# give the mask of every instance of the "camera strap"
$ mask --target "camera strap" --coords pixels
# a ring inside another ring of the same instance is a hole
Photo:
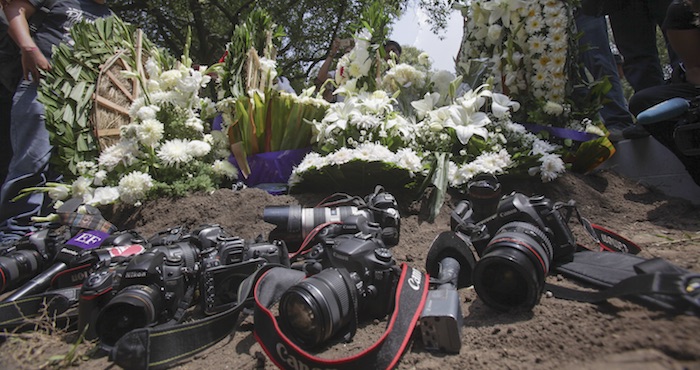
[[[270,359],[280,368],[287,369],[315,368],[320,369],[330,368],[355,370],[364,368],[369,369],[389,369],[394,367],[408,344],[414,328],[421,314],[428,293],[428,276],[416,269],[403,264],[395,301],[395,308],[389,320],[385,333],[370,347],[358,354],[339,359],[325,359],[311,355],[291,341],[282,331],[269,307],[278,301],[286,290],[306,277],[303,272],[286,268],[269,270],[258,282],[255,288],[254,335]]]
[[[668,311],[693,315],[700,315],[700,275],[681,268],[661,258],[646,259],[626,253],[585,251],[581,251],[573,254],[573,260],[556,267],[556,271],[567,277],[601,288],[601,291],[586,291],[549,284],[545,287],[557,298],[593,303],[598,303],[614,297],[627,298]]]
[[[276,264],[265,264],[254,273],[246,278],[239,286],[237,303],[226,310],[203,319],[180,323],[171,322],[153,327],[140,328],[130,331],[120,338],[113,348],[105,347],[109,354],[110,360],[122,367],[128,369],[163,369],[168,368],[181,361],[216,344],[234,331],[239,321],[239,316],[243,309],[252,307],[252,293],[256,281],[269,269],[281,266]]]
[[[56,290],[50,292],[28,296],[14,301],[8,301],[0,302],[0,329],[10,329],[15,330],[20,327],[32,325],[32,318],[45,314],[49,317],[55,318],[58,326],[64,327],[77,322],[77,312],[72,312],[71,314],[61,315],[72,308],[78,301],[80,286]]]

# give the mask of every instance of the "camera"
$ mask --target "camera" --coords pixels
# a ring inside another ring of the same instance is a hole
[[[354,235],[340,235],[327,241],[329,267],[301,281],[286,291],[280,299],[279,308],[280,324],[283,331],[294,341],[303,347],[314,348],[343,331],[352,336],[359,320],[385,317],[392,309],[400,272],[390,250],[386,248],[382,240],[367,234],[358,233]]]
[[[304,208],[298,205],[290,206],[268,206],[263,209],[263,221],[276,225],[269,235],[269,240],[284,240],[290,251],[295,251],[299,249],[302,243],[317,226],[333,223],[345,223],[353,216],[363,216],[379,230],[379,235],[386,245],[391,246],[398,244],[400,235],[400,216],[397,202],[394,196],[378,186],[373,193],[368,195],[363,199],[342,194],[346,198],[342,201],[337,201],[332,204],[353,204],[341,206],[323,206],[312,208]],[[355,233],[357,229],[349,229],[348,233]]]
[[[544,289],[544,281],[556,262],[563,262],[571,258],[576,249],[575,237],[567,224],[574,206],[573,200],[567,203],[554,202],[541,195],[529,197],[523,194],[514,192],[497,201],[493,199],[480,205],[491,210],[486,212],[472,208],[472,202],[466,200],[459,203],[453,212],[452,227],[455,232],[465,235],[480,258],[473,267],[472,280],[477,294],[489,306],[502,311],[514,309],[530,309],[537,304]],[[494,176],[490,181],[479,180],[483,182],[478,188],[486,186],[494,189],[493,182],[497,181]],[[483,214],[492,214],[482,219],[476,219],[475,214]]]
[[[7,248],[0,251],[0,292],[7,291],[18,287],[44,270],[51,262],[55,256],[60,245],[67,240],[67,236],[51,224],[50,226],[30,235],[23,237]]]
[[[277,240],[269,242],[262,241],[260,237],[253,241],[248,241],[238,237],[229,235],[219,225],[208,225],[194,231],[190,239],[193,244],[199,246],[201,257],[201,284],[200,289],[202,297],[203,311],[207,314],[213,314],[224,310],[238,303],[238,288],[243,280],[252,274],[264,264],[275,264],[288,267],[290,265],[288,252],[285,243]]]
[[[173,318],[179,307],[189,306],[185,294],[196,282],[197,265],[199,253],[196,247],[186,242],[181,242],[166,246],[158,246],[132,258],[119,274],[106,270],[99,270],[86,279],[81,296],[81,302],[89,299],[89,293],[93,293],[96,297],[101,296],[109,284],[116,285],[116,292],[100,310],[95,323],[96,334],[105,345],[112,346],[125,334],[131,330],[165,322]]]

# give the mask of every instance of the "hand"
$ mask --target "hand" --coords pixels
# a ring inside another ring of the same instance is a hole
[[[340,46],[341,40],[337,38],[335,38],[332,43],[331,46],[330,53],[329,51],[329,56],[335,56],[338,52]]]
[[[29,80],[30,75],[33,82],[38,82],[41,76],[39,70],[49,71],[51,68],[50,64],[41,51],[36,47],[31,47],[27,48],[23,48],[21,53],[23,70],[23,78]]]

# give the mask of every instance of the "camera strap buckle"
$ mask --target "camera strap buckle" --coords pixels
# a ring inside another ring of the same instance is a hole
[[[428,291],[428,276],[418,270],[404,264],[397,291],[394,311],[390,317],[386,331],[377,342],[362,352],[351,357],[331,360],[313,356],[299,347],[282,333],[279,325],[269,307],[279,300],[286,290],[304,278],[306,274],[287,268],[270,270],[259,280],[255,288],[254,336],[268,356],[278,367],[285,369],[316,368],[320,369],[327,368],[355,370],[359,368],[388,369],[394,367],[408,344],[423,309]]]
[[[633,242],[606,228],[593,223],[581,215],[573,200],[566,203],[559,203],[555,205],[555,209],[560,208],[564,208],[566,212],[564,217],[567,223],[572,215],[575,215],[579,222],[599,246],[601,251],[622,252],[622,253],[637,254],[641,252],[641,248]]]

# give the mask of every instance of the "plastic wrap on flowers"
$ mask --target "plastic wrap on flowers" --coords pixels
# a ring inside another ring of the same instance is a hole
[[[245,179],[236,160],[232,154],[228,160],[235,165],[239,170],[239,179],[243,179],[243,181],[247,186],[252,187],[263,184],[286,184],[288,181],[294,167],[300,163],[306,154],[310,153],[311,147],[306,148],[295,149],[280,151],[260,153],[247,156],[247,160],[250,168],[250,175]]]

